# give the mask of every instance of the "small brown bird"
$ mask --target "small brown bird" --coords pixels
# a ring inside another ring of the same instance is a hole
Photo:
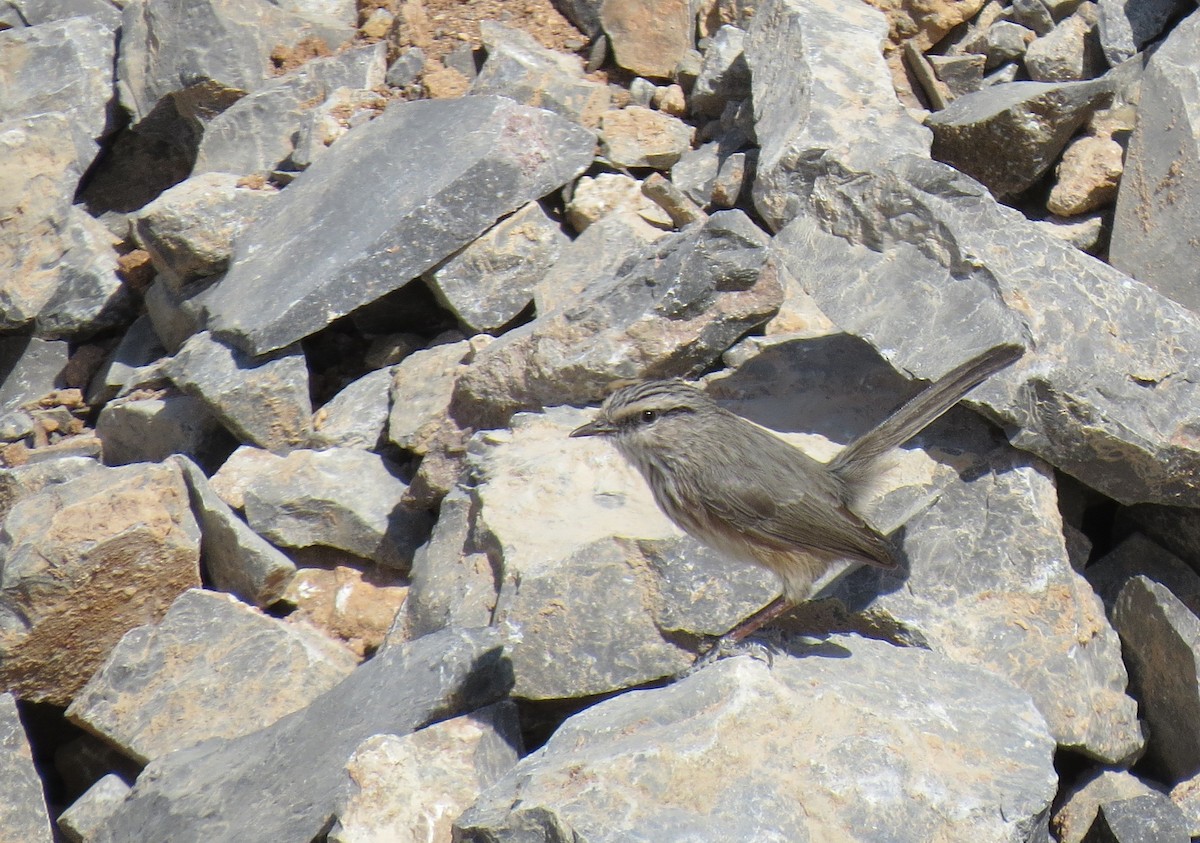
[[[595,419],[571,432],[571,437],[606,436],[645,478],[659,507],[685,532],[729,556],[767,568],[777,574],[782,584],[782,595],[722,636],[720,646],[735,643],[810,596],[811,585],[839,559],[895,570],[899,563],[892,544],[850,508],[860,491],[878,475],[878,458],[934,422],[984,379],[1017,360],[1025,350],[1019,345],[1000,345],[955,368],[900,407],[876,427],[851,443],[828,463],[818,462],[772,433],[724,409],[698,389],[679,380],[641,382],[617,389],[606,399]]]

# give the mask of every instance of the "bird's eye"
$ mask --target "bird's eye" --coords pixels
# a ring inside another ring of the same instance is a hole
[[[648,409],[641,412],[641,421],[645,423],[653,422],[658,416],[657,411]]]

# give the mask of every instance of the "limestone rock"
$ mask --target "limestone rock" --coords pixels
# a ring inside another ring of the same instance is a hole
[[[34,765],[29,743],[17,711],[14,696],[4,692],[0,697],[0,785],[5,795],[0,802],[0,827],[5,841],[28,841],[32,843],[49,843],[53,839],[41,782]]]
[[[110,773],[104,776],[91,787],[58,817],[57,823],[64,836],[73,843],[86,843],[92,839],[102,824],[117,808],[129,793],[130,788],[118,775]]]
[[[691,147],[692,130],[686,123],[667,114],[639,106],[632,105],[624,109],[606,112],[601,119],[600,137],[604,156],[617,168],[644,167],[667,170]]]
[[[369,373],[347,385],[314,414],[311,441],[314,448],[343,447],[373,450],[380,444],[386,430],[391,403],[389,395],[394,375],[394,367],[386,367]]]
[[[666,78],[671,76],[694,42],[694,20],[689,0],[603,0],[599,8],[599,20],[607,37],[615,60],[618,65],[638,75],[653,78]]]
[[[329,636],[345,643],[348,648],[359,656],[368,656],[381,646],[400,609],[407,602],[408,588],[395,585],[377,585],[365,579],[361,571],[345,566],[336,566],[331,570],[320,568],[301,568],[291,579],[283,599],[297,608],[287,618],[288,622],[319,629]]]
[[[1115,66],[1139,52],[1144,46],[1158,37],[1166,23],[1172,18],[1190,9],[1190,5],[1178,0],[1098,0],[1098,33],[1105,57],[1111,66]]]
[[[1124,148],[1113,139],[1085,136],[1074,141],[1067,147],[1056,170],[1057,180],[1047,203],[1047,210],[1062,216],[1075,216],[1109,205],[1115,198],[1123,170]]]
[[[1161,785],[1143,780],[1126,771],[1116,770],[1098,770],[1085,778],[1062,797],[1062,804],[1055,812],[1051,825],[1059,843],[1082,843],[1093,824],[1101,805],[1145,795],[1162,794]]]
[[[1030,45],[1024,56],[1024,63],[1032,80],[1044,82],[1078,81],[1096,77],[1103,71],[1105,64],[1095,33],[1096,29],[1096,7],[1093,2],[1082,3],[1076,12],[1057,24],[1053,30]]]
[[[159,462],[178,452],[204,464],[218,464],[234,444],[231,436],[199,399],[173,390],[160,390],[146,394],[135,394],[108,402],[101,411],[96,423],[96,434],[102,442],[105,464],[113,466],[139,462]]]

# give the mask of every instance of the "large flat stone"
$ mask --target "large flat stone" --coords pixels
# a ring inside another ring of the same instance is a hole
[[[0,801],[0,839],[14,843],[49,843],[53,838],[42,788],[42,783],[35,768],[29,743],[12,695],[4,692],[0,697],[0,791],[5,795]]]

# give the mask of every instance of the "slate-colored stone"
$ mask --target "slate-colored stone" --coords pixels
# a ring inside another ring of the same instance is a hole
[[[1131,677],[1131,689],[1140,700],[1142,713],[1149,727],[1146,760],[1170,782],[1179,781],[1200,771],[1200,735],[1191,726],[1200,715],[1200,685],[1196,682],[1200,663],[1200,620],[1165,587],[1143,576],[1129,579],[1118,597],[1113,612],[1113,621],[1123,643]]]
[[[746,32],[736,27],[727,25],[719,28],[713,35],[705,54],[700,74],[692,88],[689,104],[691,112],[712,117],[719,117],[728,101],[746,99],[751,94],[750,72],[743,52]]]
[[[0,685],[23,699],[66,705],[128,629],[157,620],[181,591],[199,584],[199,531],[187,504],[187,491],[178,469],[166,465],[142,464],[94,470],[19,497],[5,516],[0,534],[0,564],[3,568],[3,586],[0,590]]]
[[[1098,34],[1105,57],[1111,66],[1115,66],[1128,59],[1160,35],[1168,21],[1190,9],[1192,4],[1178,0],[1098,0]]]
[[[113,247],[117,240],[100,221],[93,218],[78,206],[72,206],[67,210],[66,229],[61,234],[61,246],[65,251],[55,268],[57,277],[53,292],[45,301],[37,315],[35,331],[39,336],[57,338],[86,338],[105,330],[124,326],[133,317],[136,307],[134,298],[119,274],[118,257]]]
[[[1017,213],[1001,208],[979,184],[936,162],[910,157],[892,161],[886,171],[836,172],[820,182],[823,198],[773,240],[777,254],[830,318],[848,332],[866,338],[897,366],[932,379],[950,365],[996,343],[1030,337],[1030,350],[1019,363],[987,381],[971,397],[1010,424],[1012,441],[1101,492],[1123,502],[1151,501],[1196,504],[1200,454],[1183,432],[1198,423],[1189,416],[1200,403],[1194,361],[1186,349],[1200,346],[1200,322],[1187,310],[1033,226]],[[1177,341],[1163,344],[1164,330]]]
[[[899,103],[880,46],[888,31],[884,15],[863,3],[816,4],[793,0],[768,0],[758,5],[745,42],[745,56],[752,78],[755,130],[761,149],[754,193],[755,207],[773,230],[781,228],[801,207],[826,161],[843,161],[852,167],[881,163],[901,153],[928,154],[931,133],[913,120]],[[852,91],[855,106],[847,106]]]
[[[137,839],[169,839],[176,843],[196,843],[235,838],[246,843],[278,843],[283,840],[310,840],[320,833],[349,788],[343,766],[361,742],[376,734],[406,735],[429,724],[490,704],[505,696],[512,685],[505,652],[509,639],[500,629],[447,630],[383,652],[301,710],[260,731],[232,740],[213,739],[152,761],[126,801],[101,829],[93,843],[124,843]]]
[[[0,414],[12,412],[25,404],[35,401],[62,385],[62,374],[68,360],[68,344],[63,341],[42,339],[17,335],[0,337]]]
[[[391,401],[389,396],[395,367],[385,367],[369,373],[347,385],[314,414],[313,429],[310,439],[313,448],[345,447],[374,450],[382,441],[387,428]]]
[[[110,773],[104,776],[91,787],[58,817],[57,822],[58,828],[71,843],[86,843],[92,839],[99,828],[124,800],[131,789],[119,776]]]
[[[1083,839],[1083,843],[1190,843],[1187,820],[1181,810],[1173,804],[1169,798],[1162,794],[1152,794],[1114,802],[1105,803],[1100,806],[1095,823]]]
[[[1200,193],[1194,188],[1200,175],[1197,166],[1200,143],[1200,13],[1194,13],[1177,26],[1146,64],[1137,113],[1137,123],[1129,142],[1125,174],[1119,190],[1109,253],[1111,264],[1193,310],[1200,313],[1200,246],[1192,235],[1195,219],[1200,210]]]
[[[303,351],[298,345],[253,358],[213,338],[208,331],[191,336],[164,368],[167,376],[183,391],[198,398],[240,441],[254,444],[272,451],[284,452],[306,443],[311,427],[311,406],[308,387],[308,371]]]
[[[32,27],[51,22],[80,16],[89,18],[102,28],[114,32],[121,26],[121,10],[105,0],[7,0],[5,5],[18,15],[21,23]],[[0,10],[0,17],[4,17],[4,12]]]
[[[223,425],[211,414],[200,399],[172,390],[164,390],[159,394],[136,394],[106,402],[97,419],[95,430],[103,445],[103,458],[106,465],[114,466],[140,462],[159,462],[176,453],[183,454],[205,465],[216,465],[235,444]]]
[[[47,812],[42,783],[34,766],[31,749],[12,694],[3,692],[0,696],[0,789],[5,795],[0,801],[0,838],[13,843],[50,843],[53,837]]]
[[[1060,797],[1050,824],[1058,843],[1081,843],[1095,821],[1100,805],[1151,794],[1163,795],[1161,785],[1141,779],[1124,770],[1100,769],[1086,775]]]
[[[1129,579],[1140,574],[1164,586],[1194,612],[1200,614],[1200,574],[1169,551],[1140,532],[1135,532],[1104,556],[1088,565],[1083,573],[1102,599],[1110,613],[1121,590]]]
[[[413,352],[395,366],[389,388],[391,408],[388,420],[388,440],[397,447],[423,455],[440,444],[447,434],[452,434],[456,431],[446,417],[457,378],[466,370],[466,366],[474,357],[476,350],[471,341],[463,341],[440,344]]]
[[[358,662],[349,651],[316,631],[271,618],[223,593],[192,589],[179,596],[158,624],[130,629],[75,698],[65,714],[71,722],[101,736],[142,764],[213,737],[232,738],[252,733],[303,707],[345,678]]]
[[[372,122],[351,133],[296,180],[275,202],[274,212],[259,220],[236,244],[232,267],[207,300],[209,327],[253,354],[280,348],[325,326],[332,320],[399,287],[474,239],[498,218],[558,187],[590,165],[595,142],[590,132],[548,112],[491,96],[397,103]],[[459,139],[448,151],[445,138],[452,133]],[[290,279],[284,289],[277,282],[282,276]]]
[[[524,759],[457,821],[463,841],[584,839],[597,843],[638,839],[665,841],[798,840],[877,841],[883,836],[898,840],[1022,841],[1045,838],[1045,815],[1055,792],[1054,745],[1037,710],[1023,693],[992,674],[916,649],[900,649],[866,639],[836,636],[827,641],[775,655],[770,665],[747,656],[728,659],[664,688],[627,693],[594,706],[568,720],[541,749]]]
[[[715,213],[706,222],[665,237],[621,265],[614,275],[598,277],[569,304],[506,334],[480,352],[456,385],[453,413],[460,423],[482,428],[500,426],[516,411],[569,402],[588,403],[604,398],[613,379],[679,376],[698,373],[748,329],[763,323],[778,309],[783,293],[773,275],[762,271],[768,237],[738,210]]]
[[[172,459],[180,468],[188,487],[192,509],[201,530],[201,562],[208,579],[216,588],[230,592],[250,604],[264,608],[272,605],[282,597],[296,571],[294,563],[280,551],[249,528],[215,492],[198,466],[186,457],[177,456]]]
[[[1032,80],[1044,82],[1078,81],[1096,77],[1104,70],[1105,64],[1095,32],[1096,28],[1095,3],[1082,3],[1076,12],[1056,25],[1052,31],[1029,45],[1024,57],[1024,64]]]

